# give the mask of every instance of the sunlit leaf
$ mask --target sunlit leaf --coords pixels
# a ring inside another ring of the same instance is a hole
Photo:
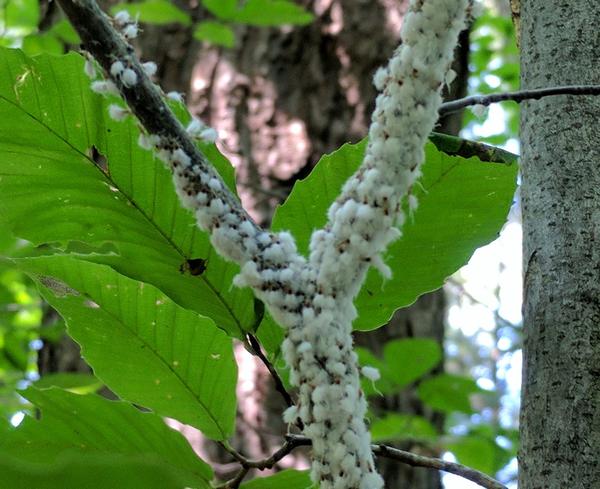
[[[517,164],[504,161],[505,152],[501,162],[484,162],[474,156],[467,159],[442,153],[432,144],[426,144],[426,160],[422,169],[423,175],[412,190],[419,202],[419,207],[408,219],[402,230],[404,235],[389,247],[385,258],[393,273],[392,280],[385,281],[373,268],[369,272],[366,281],[356,301],[359,316],[354,323],[355,329],[368,330],[385,324],[397,308],[410,305],[421,295],[441,287],[446,278],[465,264],[475,250],[496,238],[506,219],[516,186]],[[357,145],[346,144],[332,154],[324,156],[307,178],[297,182],[285,203],[277,209],[273,220],[275,229],[291,230],[295,236],[300,250],[306,252],[312,231],[326,224],[326,210],[338,195],[343,184],[356,170],[361,162],[365,145],[364,141]]]
[[[175,193],[169,172],[150,153],[139,148],[137,142],[139,131],[133,119],[118,123],[109,119],[107,112],[108,101],[91,92],[88,79],[83,72],[83,58],[74,54],[60,57],[42,56],[30,59],[17,50],[1,49],[0,54],[3,68],[0,74],[0,221],[15,235],[47,248],[49,252],[74,252],[87,259],[108,264],[120,273],[154,285],[180,305],[209,317],[230,334],[240,337],[254,325],[253,298],[249,289],[232,288],[231,283],[239,267],[220,258],[214,251],[206,234],[198,229],[192,214],[182,208]],[[198,276],[185,272],[185,262],[201,258],[207,262],[206,271]],[[230,166],[223,174],[228,185],[233,185],[233,173]],[[222,170],[227,163],[221,155],[214,163]]]
[[[77,394],[87,394],[96,392],[103,387],[103,383],[93,375],[79,372],[61,372],[46,374],[34,383],[35,387],[39,389],[53,387],[58,387],[64,390]]]

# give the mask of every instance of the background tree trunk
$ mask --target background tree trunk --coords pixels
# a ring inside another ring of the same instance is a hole
[[[523,104],[521,134],[522,145],[524,254],[524,317],[525,332],[519,489],[600,488],[600,246],[600,132],[598,128],[600,97],[559,96]],[[523,88],[537,88],[558,85],[599,83],[600,79],[599,50],[600,11],[597,0],[530,0],[521,4],[521,79]]]

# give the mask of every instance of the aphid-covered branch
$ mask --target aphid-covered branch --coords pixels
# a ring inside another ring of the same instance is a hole
[[[148,133],[140,138],[140,145],[155,152],[173,172],[175,187],[183,205],[195,213],[199,226],[210,233],[212,244],[220,254],[241,265],[241,272],[235,280],[236,285],[252,287],[258,297],[266,303],[272,315],[288,331],[282,350],[291,369],[290,382],[299,388],[299,402],[287,410],[283,419],[301,426],[312,442],[312,478],[323,489],[380,489],[384,484],[375,469],[369,433],[365,424],[366,401],[360,387],[357,357],[352,348],[351,325],[356,313],[353,302],[370,265],[376,266],[385,276],[391,273],[380,256],[389,243],[400,235],[398,228],[404,218],[403,201],[413,210],[417,203],[410,191],[419,174],[425,141],[435,122],[441,101],[440,90],[447,77],[452,54],[459,32],[464,26],[468,0],[413,0],[403,22],[402,45],[394,54],[388,66],[377,73],[375,83],[381,93],[377,99],[364,162],[358,171],[345,185],[340,196],[329,210],[327,227],[313,234],[309,260],[299,255],[290,233],[268,233],[259,228],[250,218],[194,143],[194,137],[213,138],[210,130],[195,120],[184,129],[163,100],[163,92],[149,79],[156,68],[152,62],[141,65],[127,41],[137,34],[137,26],[123,13],[110,20],[91,0],[58,0],[83,40],[84,46],[99,62],[109,80],[94,82],[94,90],[121,93],[130,109],[110,108],[111,115],[119,120],[126,116],[129,109],[136,115]],[[378,374],[368,367],[362,373],[374,380]]]

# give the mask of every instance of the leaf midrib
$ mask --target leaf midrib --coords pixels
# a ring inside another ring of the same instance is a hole
[[[32,114],[5,96],[0,93],[0,98],[28,116],[32,120],[43,127],[69,148],[76,153],[92,164],[92,165],[101,175],[104,180],[114,185],[127,200],[159,234],[180,256],[184,261],[189,258],[183,252],[165,233],[137,204],[137,202],[121,189],[119,185],[115,182],[84,153],[83,153],[50,127],[38,119]],[[203,275],[199,278],[206,284],[229,314],[238,328],[241,335],[245,334],[240,321],[234,313],[232,309],[212,283]],[[86,122],[86,130],[89,134],[88,126]]]

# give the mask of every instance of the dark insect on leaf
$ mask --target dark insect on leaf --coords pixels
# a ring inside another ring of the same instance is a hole
[[[206,259],[198,258],[192,258],[181,264],[179,269],[181,273],[189,272],[193,276],[198,276],[202,274],[206,269],[208,264]]]

